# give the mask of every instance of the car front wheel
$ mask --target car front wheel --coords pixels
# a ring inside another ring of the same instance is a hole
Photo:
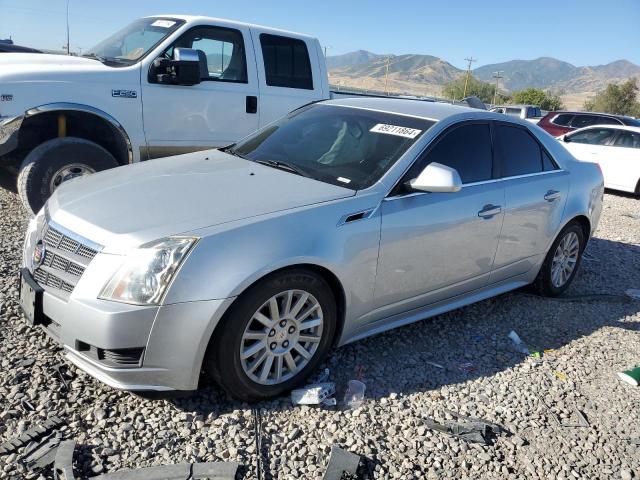
[[[569,286],[575,277],[581,261],[583,251],[586,244],[584,232],[578,223],[574,222],[567,225],[560,233],[552,245],[547,255],[534,284],[534,288],[540,295],[547,296],[557,296],[563,293]]]
[[[235,398],[246,401],[261,400],[278,396],[301,384],[314,370],[330,348],[335,332],[337,319],[335,298],[327,282],[315,272],[304,270],[288,270],[268,277],[253,286],[238,298],[217,329],[206,356],[205,368],[222,387]]]

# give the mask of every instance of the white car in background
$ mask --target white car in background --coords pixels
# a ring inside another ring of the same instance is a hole
[[[611,125],[596,125],[579,129],[559,137],[563,146],[575,157],[580,160],[598,163],[602,170],[606,188],[625,191],[640,195],[640,127]]]

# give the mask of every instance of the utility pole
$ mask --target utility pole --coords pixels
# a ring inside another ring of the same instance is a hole
[[[497,79],[496,80],[496,84],[494,94],[493,104],[495,107],[499,84],[499,80],[503,78],[503,71],[497,71],[493,73],[493,78]]]
[[[324,48],[324,56],[326,60],[327,56],[327,49],[333,48],[330,46],[325,45]]]
[[[385,74],[385,92],[387,96],[389,95],[388,86],[388,79],[389,67],[390,57],[388,56],[386,57]]]
[[[69,4],[70,0],[67,0],[66,7],[66,21],[67,41],[66,45],[67,55],[71,54],[70,53],[70,44],[69,23]]]
[[[466,77],[463,95],[463,98],[466,98],[466,94],[469,80],[470,79],[471,71],[471,66],[472,62],[476,62],[477,60],[472,57],[465,58],[465,59],[468,63],[467,75]]]

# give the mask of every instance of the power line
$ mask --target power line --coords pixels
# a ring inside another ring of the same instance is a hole
[[[467,87],[471,73],[471,65],[472,63],[478,61],[472,57],[465,58],[465,59],[468,63],[467,75],[466,77],[463,95],[463,98],[466,98]]]

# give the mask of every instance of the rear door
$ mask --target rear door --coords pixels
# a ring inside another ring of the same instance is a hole
[[[569,174],[559,168],[529,130],[523,126],[499,122],[495,122],[495,131],[494,144],[500,164],[500,172],[505,190],[505,204],[504,221],[491,278],[492,284],[529,271],[537,262],[540,254],[545,254],[561,224],[563,208],[567,198],[569,186]]]
[[[319,66],[317,41],[306,37],[295,38],[290,36],[280,35],[252,29],[252,36],[256,54],[257,71],[259,80],[261,113],[260,120],[260,126],[266,125],[303,105],[325,98],[323,91],[327,80],[323,80],[323,71]]]
[[[375,291],[376,303],[388,316],[480,288],[488,283],[503,219],[504,193],[502,183],[493,179],[493,165],[490,127],[488,122],[470,122],[451,128],[443,133],[416,162],[401,181],[400,185],[417,176],[429,163],[436,162],[455,168],[461,176],[463,187],[459,192],[445,193],[406,192],[399,187],[383,201],[379,260]]]
[[[181,35],[164,53],[165,57],[171,58],[175,47],[196,49],[206,60],[207,68],[201,70],[201,84],[187,86],[150,83],[145,71],[142,75],[142,94],[145,130],[149,158],[226,145],[233,142],[258,129],[260,112],[257,102],[259,88],[250,30],[246,27],[221,22],[220,25],[203,25],[191,28]]]
[[[640,178],[640,132],[635,132],[624,130],[619,130],[615,138],[607,148],[610,152],[607,156],[608,183],[612,186],[633,192],[638,187]]]
[[[592,127],[568,134],[566,138],[569,141],[562,143],[576,159],[598,163],[601,167],[606,184],[611,182],[616,173],[611,169],[615,168],[615,163],[611,162],[612,147],[610,146],[616,134],[616,130],[612,128],[602,127]]]

